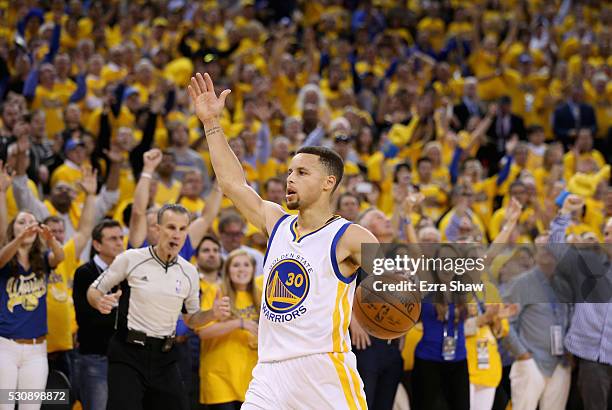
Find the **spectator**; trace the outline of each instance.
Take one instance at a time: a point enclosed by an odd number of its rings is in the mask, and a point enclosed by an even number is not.
[[[543,410],[564,408],[568,398],[571,374],[563,346],[563,342],[569,323],[568,305],[559,302],[551,285],[555,269],[554,256],[546,249],[540,246],[536,251],[536,266],[519,277],[505,289],[504,299],[510,303],[520,303],[520,313],[511,320],[511,327],[506,342],[516,360],[513,365],[510,373],[513,408],[534,410],[538,407]],[[535,243],[546,244],[547,237],[539,237]]]
[[[246,226],[244,221],[241,216],[232,212],[224,216],[219,220],[218,229],[222,246],[221,253],[222,257],[226,258],[229,253],[237,249],[245,249],[255,260],[256,276],[260,276],[263,272],[263,254],[257,250],[242,244],[242,241],[245,235]]]
[[[578,83],[568,88],[569,94],[565,102],[556,108],[554,112],[553,122],[555,137],[564,144],[565,148],[568,149],[573,141],[576,137],[580,128],[589,128],[593,136],[597,131],[597,125],[595,113],[592,106],[585,103],[583,99],[584,93],[583,86]]]
[[[45,389],[48,373],[46,336],[47,332],[47,314],[46,303],[47,281],[49,270],[57,266],[64,258],[63,250],[46,225],[39,224],[33,214],[21,211],[8,225],[7,244],[0,249],[0,288],[2,293],[2,299],[8,301],[0,306],[0,314],[7,319],[2,321],[0,336],[2,364],[0,371],[0,386],[4,389]]]
[[[255,260],[245,249],[236,249],[227,256],[221,285],[215,293],[209,292],[206,299],[202,299],[202,305],[207,308],[219,294],[230,297],[232,317],[222,322],[212,322],[197,331],[202,343],[202,357],[200,365],[201,391],[200,402],[212,409],[239,409],[243,401],[251,377],[251,373],[257,361],[257,324],[261,302],[261,292],[255,283]]]
[[[78,330],[77,336],[79,341],[78,351],[79,355],[80,375],[79,385],[80,397],[84,410],[97,410],[106,408],[108,390],[106,378],[108,370],[108,362],[106,356],[109,341],[115,330],[115,320],[114,315],[103,315],[88,304],[86,296],[87,289],[124,249],[123,240],[123,235],[120,224],[116,221],[105,219],[95,226],[92,233],[92,246],[94,250],[91,260],[87,263],[80,266],[75,273],[73,294]]]

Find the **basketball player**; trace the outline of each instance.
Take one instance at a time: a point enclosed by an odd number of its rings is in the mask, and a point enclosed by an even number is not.
[[[210,75],[198,73],[188,88],[197,115],[203,123],[214,170],[222,190],[251,223],[270,236],[264,261],[264,287],[259,325],[259,357],[242,409],[298,408],[329,409],[367,409],[362,382],[356,369],[356,360],[350,349],[349,327],[357,270],[361,264],[361,243],[377,243],[376,239],[367,229],[332,214],[331,196],[341,180],[343,173],[343,161],[334,151],[321,147],[302,147],[290,162],[287,180],[286,203],[289,209],[298,211],[297,216],[287,214],[279,204],[263,200],[247,183],[242,166],[230,148],[219,122],[229,90],[222,91],[217,98]]]

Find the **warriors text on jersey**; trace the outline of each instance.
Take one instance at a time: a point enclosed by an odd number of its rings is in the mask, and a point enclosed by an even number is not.
[[[336,247],[340,239],[350,224],[346,219],[335,217],[317,230],[299,237],[296,230],[297,216],[284,215],[276,224],[271,234],[264,262],[264,290],[259,325],[259,362],[272,362],[320,353],[341,353],[350,351],[351,344],[348,330],[355,287],[355,275],[348,278],[341,275],[336,257]]]

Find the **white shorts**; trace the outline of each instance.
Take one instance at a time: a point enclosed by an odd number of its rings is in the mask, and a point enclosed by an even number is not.
[[[315,354],[277,362],[263,363],[258,363],[253,371],[253,376],[247,392],[245,401],[241,408],[245,410],[308,409],[354,409],[367,410],[367,405],[362,381],[357,371],[355,355],[351,352],[339,353]]]

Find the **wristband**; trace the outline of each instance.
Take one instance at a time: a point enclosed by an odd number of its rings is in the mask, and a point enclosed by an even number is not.
[[[141,174],[141,178],[148,178],[152,179],[152,174],[147,172],[142,172]]]

